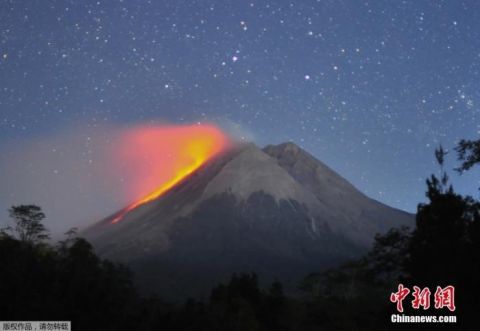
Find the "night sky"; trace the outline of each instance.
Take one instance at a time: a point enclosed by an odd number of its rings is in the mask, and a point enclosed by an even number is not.
[[[480,6],[479,1],[343,1],[339,0],[299,1],[145,1],[129,0],[107,1],[4,1],[0,5],[0,161],[6,170],[14,152],[17,157],[25,141],[39,141],[48,145],[42,137],[71,130],[134,125],[138,123],[181,123],[213,122],[258,145],[293,141],[330,166],[371,197],[404,210],[415,211],[417,203],[424,200],[425,178],[437,170],[432,152],[441,142],[449,151],[460,138],[477,138],[480,132]],[[460,192],[478,195],[478,176],[466,175],[460,177],[452,172],[453,183]],[[89,135],[84,134],[86,152],[79,153],[82,169],[97,166],[88,152]],[[15,188],[10,185],[0,187],[1,197],[11,197]],[[29,173],[36,174],[35,160],[25,159]],[[61,169],[43,169],[64,180]],[[56,152],[56,142],[42,148]],[[455,167],[455,157],[451,151],[449,167]],[[0,177],[11,177],[5,169]],[[45,186],[44,194],[54,194]]]

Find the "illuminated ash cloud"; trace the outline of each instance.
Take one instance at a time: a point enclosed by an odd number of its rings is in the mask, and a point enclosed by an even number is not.
[[[228,137],[218,128],[212,125],[188,125],[184,126],[164,125],[162,126],[141,126],[128,130],[121,135],[119,146],[115,149],[113,157],[120,172],[127,172],[130,179],[134,176],[133,187],[126,187],[127,194],[131,195],[132,191],[138,197],[135,201],[118,213],[111,223],[116,223],[121,220],[126,213],[141,205],[157,198],[174,186],[228,146],[230,142]]]

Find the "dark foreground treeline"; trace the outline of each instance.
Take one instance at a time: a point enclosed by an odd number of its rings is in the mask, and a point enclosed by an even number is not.
[[[372,249],[364,258],[322,273],[308,275],[299,285],[299,295],[285,296],[280,283],[275,282],[268,288],[260,288],[255,274],[233,275],[229,282],[215,286],[208,298],[201,300],[190,300],[182,304],[169,304],[156,297],[145,298],[138,295],[133,284],[133,276],[127,268],[98,258],[90,244],[70,230],[65,240],[54,246],[44,243],[49,235],[41,222],[45,216],[38,206],[14,206],[9,210],[15,227],[0,231],[0,320],[72,320],[73,330],[301,330],[366,330],[413,329],[413,324],[395,325],[390,322],[390,315],[396,313],[395,305],[388,300],[400,282],[412,290],[414,285],[432,289],[431,307],[427,311],[411,309],[411,295],[403,303],[406,315],[457,315],[458,322],[454,325],[416,325],[423,329],[447,329],[478,330],[480,301],[480,201],[454,192],[443,169],[444,152],[441,148],[435,153],[443,172],[439,177],[433,176],[427,181],[429,202],[418,206],[415,229],[394,229],[382,236],[378,236]],[[480,142],[464,141],[457,149],[461,164],[459,171],[468,170],[480,161]],[[445,308],[435,310],[433,294],[437,286],[442,286],[455,285],[455,311],[451,312]]]

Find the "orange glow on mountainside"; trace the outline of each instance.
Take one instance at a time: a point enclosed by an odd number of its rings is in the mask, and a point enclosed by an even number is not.
[[[180,182],[184,178],[192,173],[210,159],[226,148],[229,142],[228,138],[216,127],[212,125],[197,125],[179,126],[168,125],[164,126],[155,126],[139,127],[128,131],[121,137],[120,152],[116,157],[121,165],[132,171],[142,174],[141,180],[134,183],[134,187],[129,188],[140,198],[119,212],[110,223],[117,223],[129,212],[135,208],[159,197]]]

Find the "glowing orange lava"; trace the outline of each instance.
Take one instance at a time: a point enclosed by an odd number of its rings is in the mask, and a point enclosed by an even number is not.
[[[197,169],[208,160],[223,150],[228,144],[228,139],[219,129],[211,125],[168,126],[155,126],[139,127],[128,131],[121,137],[120,152],[116,157],[124,168],[142,174],[141,179],[135,182],[134,187],[130,188],[140,198],[125,208],[110,223],[118,223],[127,213],[135,208],[159,197]]]

